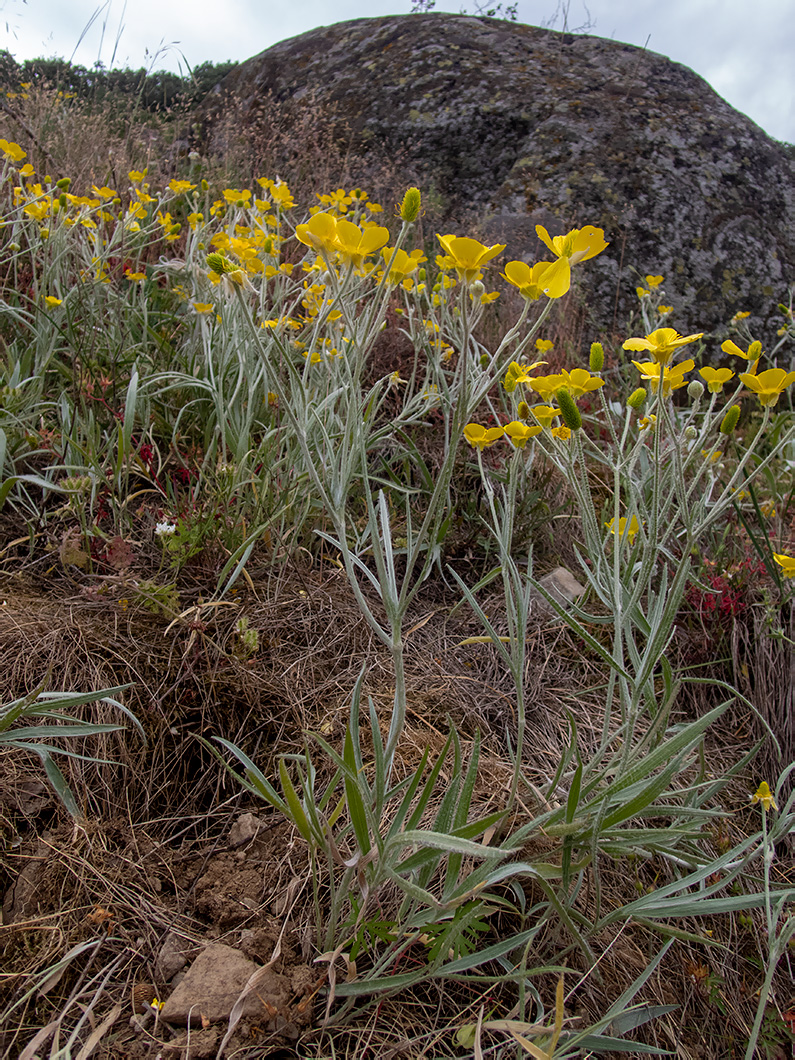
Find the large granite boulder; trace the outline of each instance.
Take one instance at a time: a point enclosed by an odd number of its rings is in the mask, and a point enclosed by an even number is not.
[[[636,280],[645,273],[663,274],[675,314],[671,322],[682,331],[719,329],[736,310],[750,310],[758,337],[769,339],[769,316],[795,280],[794,169],[792,148],[774,141],[750,120],[733,109],[691,70],[644,49],[592,36],[579,36],[483,17],[431,13],[356,20],[318,29],[277,44],[234,69],[211,104],[217,111],[231,92],[240,100],[243,121],[267,123],[270,109],[261,105],[265,97],[283,110],[311,98],[313,108],[347,124],[352,149],[363,161],[393,157],[407,179],[418,179],[443,220],[459,231],[507,243],[511,257],[541,258],[544,254],[533,227],[543,222],[554,235],[587,222],[604,228],[612,248],[577,272],[592,327],[622,326],[634,305]]]

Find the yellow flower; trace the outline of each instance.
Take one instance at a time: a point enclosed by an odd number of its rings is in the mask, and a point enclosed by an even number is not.
[[[795,578],[795,557],[789,556],[785,554],[774,554],[773,555],[774,560],[782,567],[783,576],[788,579],[791,578]]]
[[[544,405],[539,405],[531,408],[532,415],[542,427],[550,428],[553,420],[560,416],[560,409]]]
[[[62,304],[62,300],[54,296],[45,296],[44,300],[46,305],[50,307],[54,307]]]
[[[480,271],[485,264],[504,250],[506,245],[502,244],[496,244],[489,247],[471,238],[446,234],[445,236],[436,235],[444,250],[450,266],[455,268],[462,282],[471,283],[479,277]]]
[[[663,275],[646,275],[645,278],[646,282],[650,288],[654,289],[661,285],[664,279]]]
[[[669,314],[673,312],[673,307],[665,305],[660,305],[657,311],[660,316],[664,316]]]
[[[519,421],[513,421],[504,426],[504,433],[509,439],[511,443],[514,447],[523,449],[529,439],[542,432],[542,426],[529,426]]]
[[[529,386],[538,393],[548,403],[560,389],[565,388],[575,400],[587,393],[593,392],[604,385],[604,380],[590,374],[588,370],[583,368],[576,368],[570,372],[565,369],[558,373],[552,375],[536,377],[526,381]]]
[[[767,782],[762,781],[757,790],[751,798],[751,804],[760,803],[764,811],[766,812],[772,809],[778,809],[776,802]]]
[[[556,438],[562,441],[568,441],[571,436],[571,430],[566,424],[551,428],[551,435]]]
[[[192,302],[191,304],[194,311],[199,315],[212,313],[214,309],[214,305],[212,303]]]
[[[634,539],[640,528],[637,518],[634,514],[627,527],[627,517],[619,517],[618,531],[619,537],[623,537],[625,532],[631,544],[634,544]],[[611,519],[609,522],[605,523],[606,528],[613,534],[615,533],[614,526],[615,519]]]
[[[0,138],[0,149],[5,155],[7,159],[18,162],[27,157],[27,153],[16,143]]]
[[[648,289],[638,286],[640,287],[636,287],[636,294],[639,300],[642,300],[650,296],[650,292]]]
[[[222,193],[225,201],[229,203],[238,204],[242,203],[248,205],[253,193],[249,189],[243,190],[231,188],[226,188]]]
[[[415,250],[409,254],[401,249],[395,250],[390,247],[383,247],[381,252],[385,265],[389,267],[389,271],[386,282],[392,285],[401,284],[416,271],[421,261],[426,260],[421,250]]]
[[[26,178],[33,176],[35,174],[35,170],[31,164],[29,162],[19,169],[19,176]]]
[[[795,381],[795,372],[786,372],[780,368],[772,368],[758,374],[748,373],[739,374],[739,379],[751,390],[756,393],[763,407],[774,407],[777,403],[781,393]]]
[[[604,230],[590,226],[572,230],[564,236],[550,237],[544,226],[536,225],[536,232],[539,238],[559,259],[554,265],[555,273],[554,278],[546,277],[546,282],[551,284],[548,297],[560,297],[568,291],[570,286],[570,268],[582,261],[587,260],[599,254],[609,245],[604,239]]]
[[[649,351],[659,365],[664,365],[669,363],[676,349],[680,347],[703,338],[703,333],[686,336],[681,336],[672,328],[661,328],[654,331],[644,338],[630,338],[623,343],[623,349],[634,352]]]
[[[357,225],[343,218],[336,221],[335,239],[337,252],[342,259],[358,268],[366,256],[382,248],[389,238],[389,232],[387,228],[373,225],[362,230]]]
[[[572,230],[564,236],[550,237],[546,229],[540,225],[536,225],[536,232],[541,241],[559,258],[567,258],[571,266],[600,254],[609,245],[604,239],[604,230],[590,226]]]
[[[520,383],[531,384],[533,378],[529,373],[535,368],[548,363],[544,361],[536,362],[530,365],[522,365],[514,361],[509,366],[507,370],[503,385],[507,392],[513,392]]]
[[[761,343],[757,341],[752,342],[749,346],[747,351],[743,351],[738,345],[731,340],[725,340],[721,346],[721,350],[729,355],[739,356],[749,362],[749,373],[756,374],[762,353]]]
[[[532,268],[523,261],[513,261],[507,263],[503,277],[510,283],[518,289],[520,294],[527,300],[536,300],[543,295],[552,298],[561,297],[568,289],[567,285],[562,290],[561,270],[557,263],[551,263],[543,261],[536,263]]]
[[[296,235],[300,242],[314,249],[328,254],[336,250],[336,232],[337,222],[335,217],[328,213],[318,212],[312,216],[307,224],[299,224],[296,228]]]
[[[338,188],[335,192],[324,195],[318,195],[320,201],[330,206],[341,214],[346,213],[349,205],[353,202],[352,196],[346,193],[343,188]]]
[[[470,423],[464,429],[464,436],[469,444],[482,450],[502,438],[505,432],[504,428],[500,426],[489,428],[485,428],[481,425],[474,423]]]
[[[541,352],[545,353],[553,348],[554,344],[551,340],[543,339],[537,339],[535,343],[536,348]]]
[[[528,387],[538,393],[544,402],[550,403],[561,387],[565,385],[562,375],[558,373],[550,375],[533,377],[524,381]]]
[[[181,180],[173,179],[169,182],[168,186],[172,193],[179,195],[194,190],[198,186],[186,180]]]
[[[694,360],[689,360],[673,367],[669,367],[658,362],[651,362],[641,363],[634,361],[632,362],[641,373],[644,382],[650,383],[653,393],[658,392],[661,373],[663,380],[663,396],[668,398],[673,390],[686,386],[688,381],[683,376],[695,367]]]
[[[750,317],[750,311],[739,311],[735,313],[731,320],[731,324],[736,324],[741,320]]]
[[[734,377],[734,373],[728,368],[715,369],[710,367],[706,367],[699,370],[699,373],[707,384],[710,392],[717,394],[722,393],[724,385]]]
[[[592,376],[588,370],[583,368],[575,368],[570,372],[564,369],[560,372],[563,379],[563,385],[575,400],[583,395],[597,390],[604,386],[604,380],[596,376]]]

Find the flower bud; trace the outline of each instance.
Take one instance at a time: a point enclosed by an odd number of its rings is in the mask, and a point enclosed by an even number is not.
[[[690,425],[685,428],[684,434],[685,440],[692,440],[696,438],[698,434],[697,430],[694,426]]]
[[[600,372],[604,365],[605,356],[602,344],[598,342],[593,342],[590,349],[589,367],[591,372]]]
[[[400,212],[402,220],[407,223],[411,223],[417,220],[421,207],[421,195],[419,189],[415,187],[410,187],[406,192],[403,199]]]
[[[732,433],[736,427],[740,417],[740,409],[738,405],[733,405],[726,413],[720,425],[720,433],[727,435]]]
[[[471,283],[469,287],[470,296],[473,298],[478,299],[485,293],[485,285],[480,281],[478,280]]]
[[[524,401],[520,401],[517,410],[517,414],[520,420],[527,420],[530,416],[530,408],[528,404]]]
[[[490,358],[488,354],[484,353],[481,356],[479,361],[481,368],[485,370],[489,366]]]
[[[688,395],[694,402],[700,400],[704,392],[704,386],[699,380],[694,380],[689,383],[687,390]]]
[[[641,409],[645,403],[647,398],[647,391],[642,387],[635,390],[629,397],[627,401],[628,407],[637,410]]]
[[[56,187],[64,191],[68,191],[71,183],[71,178],[66,177],[61,179],[56,183]]]
[[[418,281],[423,282],[426,280],[427,276],[426,270],[423,268],[418,270]]]
[[[579,430],[582,426],[582,419],[578,409],[568,389],[564,387],[557,391],[556,400],[559,407],[564,424],[572,430]]]
[[[221,254],[213,252],[207,255],[207,259],[206,259],[208,268],[219,275],[223,275],[226,270],[225,265],[229,264]]]
[[[66,194],[62,193],[57,200],[61,208],[66,208],[68,201]]]
[[[761,342],[755,340],[750,345],[748,351],[748,356],[749,364],[761,358],[762,348]]]
[[[207,192],[209,189],[209,185],[207,179],[202,179],[200,185],[202,192]]]

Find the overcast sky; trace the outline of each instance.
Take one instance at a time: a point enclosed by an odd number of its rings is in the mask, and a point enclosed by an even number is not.
[[[138,67],[152,65],[158,69],[180,69],[206,61],[245,60],[277,42],[320,26],[355,18],[410,12],[412,0],[287,0],[132,0],[128,5],[122,0],[0,0],[0,48],[6,48],[19,60],[41,56],[60,56],[90,67],[98,58],[107,65]],[[586,29],[593,34],[645,47],[686,65],[702,76],[730,103],[778,139],[795,142],[795,1],[787,0],[615,0],[517,0],[519,21],[562,29],[565,7],[570,30]],[[436,10],[474,11],[475,0],[437,0]]]

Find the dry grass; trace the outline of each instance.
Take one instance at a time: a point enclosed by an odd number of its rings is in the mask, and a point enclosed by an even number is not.
[[[255,951],[265,961],[287,899],[293,903],[286,927],[285,968],[312,962],[311,905],[304,849],[285,826],[234,788],[194,737],[218,733],[242,743],[268,773],[277,755],[299,749],[304,731],[317,731],[338,745],[345,727],[347,698],[363,663],[367,663],[367,690],[386,716],[391,696],[388,659],[369,634],[340,571],[330,565],[257,578],[232,609],[220,609],[189,646],[193,630],[111,604],[92,600],[65,584],[27,583],[7,576],[0,620],[0,695],[14,696],[41,683],[78,690],[132,681],[129,701],[147,728],[147,748],[132,733],[103,737],[95,749],[116,764],[69,763],[74,789],[85,793],[87,823],[77,830],[65,819],[31,761],[6,753],[2,777],[3,826],[10,840],[2,860],[7,925],[3,930],[5,1004],[22,996],[38,975],[75,947],[87,942],[58,983],[16,1008],[3,1039],[4,1056],[13,1056],[45,1023],[61,1014],[66,1033],[77,1026],[82,1006],[92,1005],[96,1025],[121,1007],[96,1056],[153,1056],[168,1043],[164,1026],[129,1027],[133,998],[147,1002],[167,988],[159,961],[164,942],[176,933],[189,954],[212,938]],[[409,716],[399,767],[409,772],[427,747],[440,749],[452,720],[466,747],[478,729],[486,741],[475,804],[486,813],[511,783],[505,744],[515,725],[509,685],[489,645],[459,646],[476,624],[461,608],[448,618],[453,599],[441,585],[430,585],[408,625]],[[746,930],[725,919],[676,926],[725,944],[726,950],[686,945],[671,953],[644,991],[643,1000],[682,1005],[680,1012],[655,1024],[653,1041],[687,1059],[728,1056],[746,1032],[758,979],[759,922]],[[287,1038],[244,1024],[234,1040],[236,1056],[283,1055],[381,1057],[409,1048],[412,1056],[454,1056],[454,1029],[476,1018],[481,1005],[511,1006],[506,988],[485,982],[482,990],[433,985],[364,1007],[346,1028],[302,1030],[298,1053]],[[577,720],[583,751],[596,742],[601,725],[599,687],[605,676],[562,624],[533,626],[526,672],[530,734],[525,766],[529,780],[541,783],[554,769],[567,738],[565,711]],[[598,967],[566,1001],[572,1018],[595,1019],[655,953],[658,937],[639,925],[612,930],[593,942],[600,956]],[[603,865],[603,902],[624,903],[668,877],[663,864]],[[739,727],[713,734],[708,752],[717,772],[746,749],[752,730]],[[230,654],[232,630],[238,608],[260,633],[260,650],[247,664]],[[262,819],[266,832],[242,855],[229,847],[229,828],[249,808]],[[567,942],[552,922],[538,941],[539,954],[558,952]],[[743,833],[737,817],[714,840],[717,850]],[[567,960],[582,976],[587,968],[574,950]],[[501,913],[497,933],[518,931]],[[786,1006],[786,970],[776,999]],[[92,707],[94,720],[108,720],[102,707]],[[586,889],[581,898],[585,912],[594,896]],[[499,627],[498,598],[489,610]],[[737,806],[745,797],[743,785],[736,788]]]

